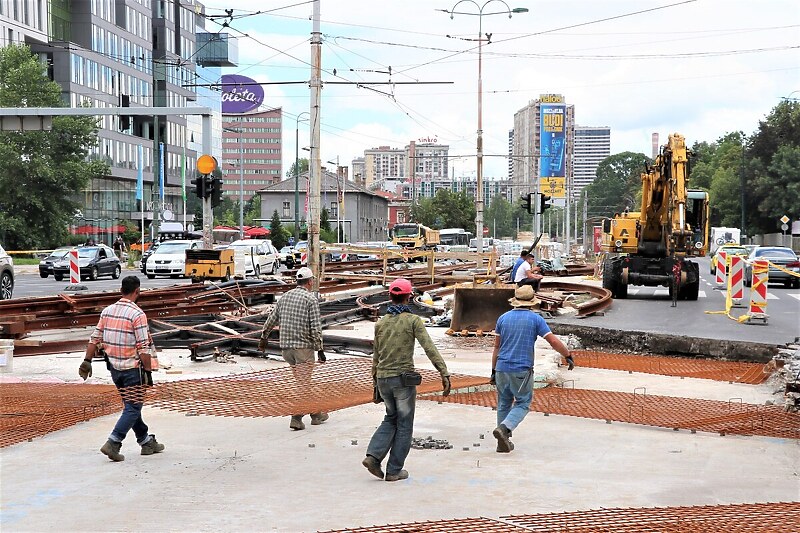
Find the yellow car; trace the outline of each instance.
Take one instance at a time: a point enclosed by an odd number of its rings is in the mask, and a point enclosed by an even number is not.
[[[716,272],[718,257],[720,251],[725,251],[728,257],[734,255],[738,255],[746,258],[749,254],[748,250],[744,246],[736,245],[721,245],[717,250],[713,256],[711,260],[710,268],[710,272],[713,276]]]

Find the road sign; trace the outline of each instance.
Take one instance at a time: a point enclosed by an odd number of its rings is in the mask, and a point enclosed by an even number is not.
[[[782,224],[784,225],[788,224],[788,223],[790,219],[785,215],[779,219]],[[785,227],[784,230],[786,229]]]
[[[785,232],[786,231],[789,229],[788,224],[784,223],[781,226],[781,230]]]
[[[566,179],[563,177],[540,177],[540,185],[539,189],[541,193],[546,194],[553,198],[566,198],[565,183]]]

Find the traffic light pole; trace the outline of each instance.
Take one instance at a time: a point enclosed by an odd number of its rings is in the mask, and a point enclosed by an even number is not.
[[[211,197],[203,198],[203,229],[202,233],[203,237],[203,249],[213,249],[213,236],[212,232],[213,218],[213,214],[211,202]]]

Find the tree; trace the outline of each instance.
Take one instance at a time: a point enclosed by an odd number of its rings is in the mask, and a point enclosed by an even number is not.
[[[51,131],[13,132],[0,132],[0,236],[7,249],[50,248],[67,242],[68,234],[67,230],[80,204],[76,201],[80,192],[86,189],[93,178],[102,176],[109,171],[105,161],[88,159],[90,149],[97,145],[98,122],[96,118],[90,116],[74,117],[53,117]],[[10,45],[0,49],[0,107],[63,107],[60,85],[48,79],[45,65],[24,45]]]
[[[513,218],[513,214],[514,209],[511,203],[507,201],[504,197],[498,195],[493,197],[485,213],[485,221],[490,230],[490,234],[499,238],[516,235],[516,222]]]
[[[238,202],[234,202],[230,196],[222,196],[222,202],[213,210],[214,216],[214,225],[222,225],[234,227],[238,227],[239,213]]]
[[[245,204],[244,209],[244,224],[250,226],[257,225],[257,221],[261,216],[261,196],[258,194],[254,194]]]
[[[641,199],[641,174],[645,169],[645,164],[651,164],[652,160],[642,153],[624,152],[607,157],[598,165],[596,173],[597,177],[585,190],[588,197],[588,216],[612,216],[615,212],[623,212],[626,208],[633,211],[638,211],[640,206],[636,199]]]
[[[298,166],[299,168],[298,174],[301,174],[309,170],[309,160],[306,158],[301,158],[298,160],[299,164]],[[292,164],[286,174],[287,178],[295,178],[295,163]]]
[[[270,229],[270,236],[273,246],[280,250],[282,248],[287,245],[288,241],[287,235],[282,225],[280,217],[276,208],[273,213],[269,229]]]
[[[329,232],[332,231],[329,220],[329,213],[326,207],[322,207],[320,215],[320,230]]]

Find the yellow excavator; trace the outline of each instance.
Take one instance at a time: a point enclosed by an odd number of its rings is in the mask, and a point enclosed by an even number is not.
[[[667,286],[673,300],[697,300],[699,289],[699,266],[688,258],[706,256],[708,244],[708,195],[705,191],[688,189],[689,175],[689,153],[682,135],[675,133],[669,136],[668,143],[662,147],[652,166],[647,166],[642,175],[642,199],[640,211],[617,214],[612,218],[604,220],[601,249],[609,254],[603,265],[603,287],[611,291],[614,298],[626,299],[629,285]]]

